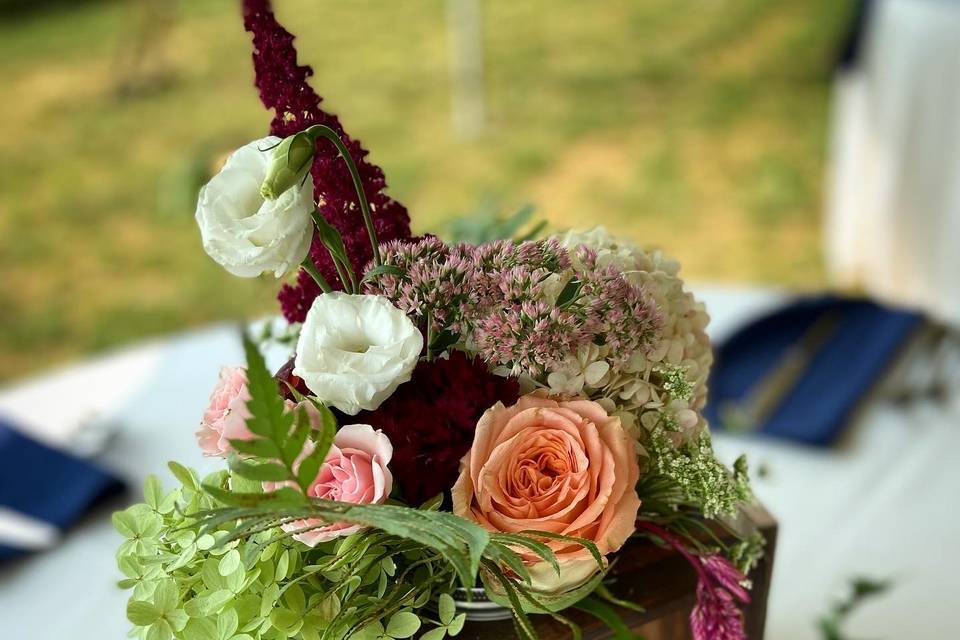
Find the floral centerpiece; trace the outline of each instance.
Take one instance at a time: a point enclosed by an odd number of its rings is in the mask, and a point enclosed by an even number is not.
[[[384,177],[306,83],[311,69],[297,65],[292,36],[277,23],[266,0],[245,2],[246,27],[253,34],[256,81],[264,104],[275,111],[271,135],[236,150],[199,194],[196,216],[206,253],[233,275],[291,277],[278,296],[296,341],[289,363],[271,374],[255,341],[245,335],[246,366],[224,368],[196,435],[204,454],[226,458],[225,469],[203,478],[175,462],[169,466],[182,485],[166,494],[152,475],[145,486],[145,501],[114,515],[115,526],[126,538],[118,553],[134,636],[150,640],[342,639],[424,638],[434,640],[460,633],[476,589],[513,616],[519,637],[536,638],[532,615],[550,615],[578,630],[562,613],[575,606],[609,621],[623,603],[605,586],[612,560],[625,544],[660,544],[678,549],[700,576],[691,629],[700,640],[744,637],[739,604],[749,601],[745,573],[761,551],[755,536],[734,541],[711,535],[750,498],[744,462],[727,469],[714,456],[702,413],[711,358],[705,310],[683,286],[676,262],[596,230],[535,240],[448,244],[433,236],[411,237],[406,209],[386,195]]]

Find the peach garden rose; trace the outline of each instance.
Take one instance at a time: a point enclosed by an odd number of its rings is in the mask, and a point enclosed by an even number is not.
[[[515,405],[507,407],[499,403],[487,411],[478,422],[472,448],[462,460],[460,475],[452,491],[454,512],[493,531],[514,532],[537,530],[590,539],[604,555],[617,551],[633,533],[640,502],[635,487],[640,476],[635,443],[615,417],[609,415],[598,403],[585,400],[555,400],[537,393],[521,397]],[[598,566],[588,551],[579,545],[544,539],[553,548],[561,568],[559,577],[550,565],[532,555],[527,556],[535,590],[554,594],[578,586],[597,572]]]

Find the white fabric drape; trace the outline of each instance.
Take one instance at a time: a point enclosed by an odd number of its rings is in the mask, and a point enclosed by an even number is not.
[[[828,272],[837,285],[863,290],[882,300],[918,307],[950,325],[960,326],[960,72],[960,2],[945,0],[878,0],[871,15],[857,66],[838,75],[834,95],[830,168],[825,229]]]

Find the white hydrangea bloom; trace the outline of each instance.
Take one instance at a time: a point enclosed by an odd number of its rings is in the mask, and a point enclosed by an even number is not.
[[[561,367],[549,373],[547,377],[547,383],[552,393],[562,395],[576,395],[581,393],[585,385],[591,388],[602,386],[610,369],[610,365],[605,361],[606,351],[597,345],[587,345],[578,349],[577,353],[571,355]]]
[[[708,373],[713,360],[710,342],[705,330],[709,320],[705,307],[684,289],[678,262],[659,251],[644,251],[632,243],[615,237],[600,226],[584,232],[569,232],[558,239],[570,251],[583,244],[596,252],[599,264],[613,264],[632,282],[644,286],[654,300],[663,317],[660,343],[646,354],[638,352],[632,355],[630,361],[616,373],[605,375],[592,384],[586,379],[586,371],[605,357],[602,347],[574,358],[548,382],[552,390],[580,386],[581,392],[591,397],[605,399],[611,409],[640,418],[631,422],[650,429],[657,423],[668,420],[668,430],[677,433],[677,439],[684,440],[699,433],[705,425],[698,412],[706,402]]]

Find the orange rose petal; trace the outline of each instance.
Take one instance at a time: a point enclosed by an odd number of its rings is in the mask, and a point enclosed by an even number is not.
[[[472,519],[490,530],[512,532],[534,529],[583,537],[594,541],[603,554],[618,549],[634,530],[634,522],[640,503],[635,488],[639,473],[634,443],[623,429],[618,418],[608,416],[599,404],[586,400],[556,401],[538,393],[522,397],[513,407],[493,406],[479,421],[472,450],[461,462],[461,473],[453,489],[454,512]],[[543,564],[534,554],[517,549],[531,566],[536,588],[556,591],[583,581],[597,569],[595,561],[581,545],[555,540],[544,540],[556,552],[563,571],[559,581],[551,570],[542,572]]]

